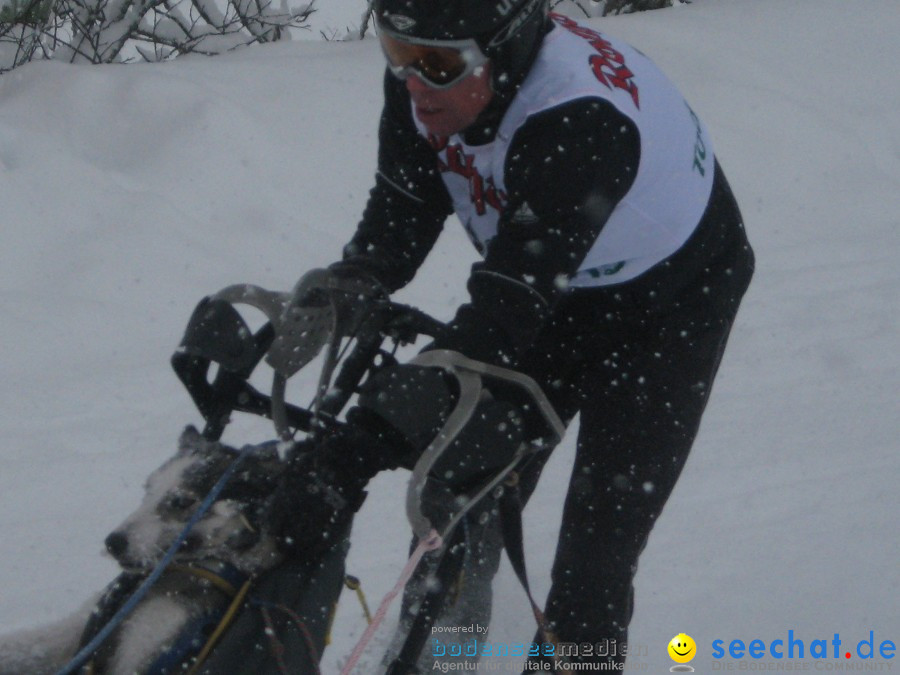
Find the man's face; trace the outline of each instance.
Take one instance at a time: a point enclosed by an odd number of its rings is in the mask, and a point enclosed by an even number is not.
[[[448,136],[460,132],[472,125],[491,100],[493,94],[490,84],[490,63],[486,63],[455,85],[446,89],[435,89],[414,74],[410,74],[406,80],[406,86],[413,103],[416,117],[426,128],[429,133],[439,136]]]

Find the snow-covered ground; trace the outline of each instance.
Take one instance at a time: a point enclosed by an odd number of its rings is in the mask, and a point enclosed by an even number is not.
[[[103,538],[139,502],[144,477],[173,452],[181,427],[199,419],[167,362],[199,297],[238,280],[287,290],[304,270],[333,261],[355,226],[373,176],[382,64],[376,41],[349,42],[306,41],[252,48],[213,59],[193,57],[166,64],[99,67],[36,63],[0,77],[0,434],[0,634],[63,617],[111,579],[117,568],[101,551]],[[789,630],[808,643],[838,635],[853,657],[815,665],[863,665],[854,648],[863,639],[900,641],[900,264],[900,13],[894,0],[698,0],[674,9],[590,21],[593,26],[632,41],[668,71],[707,123],[740,202],[758,258],[757,273],[738,319],[694,453],[642,559],[631,637],[634,667],[661,673],[671,665],[665,645],[679,631],[695,637],[699,654],[692,665],[704,673],[730,661],[712,659],[713,640],[788,640]],[[405,475],[379,477],[358,522],[349,565],[374,602],[393,584],[408,543],[401,496]],[[446,319],[464,298],[464,276],[475,255],[459,227],[451,222],[423,271],[400,297]],[[552,461],[526,514],[528,564],[537,595],[544,595],[573,446],[571,433]],[[508,565],[498,577],[493,641],[523,642],[534,632],[525,601]],[[350,596],[342,602],[324,673],[335,673],[364,626]],[[264,439],[267,428],[243,422],[229,429],[225,439],[235,444]],[[359,21],[358,3],[346,0],[348,24]],[[896,659],[873,659],[887,669]]]

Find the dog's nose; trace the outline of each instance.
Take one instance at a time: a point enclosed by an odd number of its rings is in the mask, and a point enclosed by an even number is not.
[[[109,534],[105,540],[105,546],[107,550],[114,558],[118,558],[124,554],[128,546],[128,537],[122,532],[116,531]]]

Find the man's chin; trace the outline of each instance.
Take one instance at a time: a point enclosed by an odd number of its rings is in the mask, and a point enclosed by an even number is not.
[[[420,108],[416,108],[416,116],[419,121],[426,129],[429,134],[439,136],[449,136],[459,131],[448,118],[446,112],[442,110],[425,110]]]

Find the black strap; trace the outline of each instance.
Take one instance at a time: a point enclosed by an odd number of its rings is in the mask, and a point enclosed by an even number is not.
[[[551,630],[543,611],[536,602],[531,591],[525,563],[522,521],[522,505],[518,483],[507,484],[498,501],[501,534],[508,558],[528,598],[542,641],[546,644],[558,644],[557,638]],[[549,666],[554,674],[557,671],[548,659]]]

